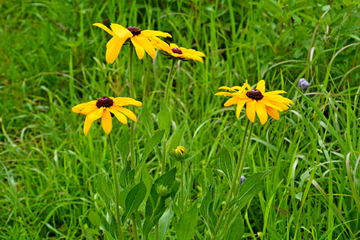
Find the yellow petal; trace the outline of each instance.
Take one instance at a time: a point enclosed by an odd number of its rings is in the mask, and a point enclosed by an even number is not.
[[[118,24],[111,24],[110,26],[114,33],[120,38],[125,38],[125,40],[133,36],[133,35],[129,30]]]
[[[270,107],[276,109],[280,111],[282,111],[281,108],[278,107],[272,104],[265,99],[265,96],[264,98],[260,100],[260,101],[268,107]]]
[[[273,91],[264,93],[263,95],[266,96],[270,96],[279,94],[283,93],[287,93],[285,91],[281,90],[276,90],[278,91]]]
[[[115,110],[119,111],[132,120],[136,122],[137,120],[136,115],[130,110],[122,107],[116,106],[112,106],[111,109],[117,109]]]
[[[246,102],[246,112],[248,119],[252,122],[256,121],[255,120],[255,108],[256,100],[250,100]]]
[[[247,101],[250,101],[248,100],[242,100],[237,103],[236,116],[238,120],[242,109]]]
[[[114,43],[115,43],[118,38],[117,36],[113,37],[108,41],[108,43],[106,44],[106,48],[111,48]]]
[[[265,92],[265,81],[263,80],[261,80],[257,85],[256,89],[259,90],[263,95]]]
[[[119,98],[114,98],[113,101],[114,101],[114,105],[121,106],[131,105],[138,106],[142,106],[142,103],[141,102],[136,100],[132,98],[126,97],[117,97]]]
[[[73,107],[72,110],[73,112],[78,113],[79,113],[84,109],[88,107],[90,107],[95,106],[95,105],[97,101],[95,100],[96,101],[92,101],[85,103],[79,104]]]
[[[144,30],[140,32],[142,33],[141,34],[145,36],[151,37],[152,36],[170,37],[173,37],[168,33],[160,31],[148,30]]]
[[[270,107],[266,106],[266,110],[269,115],[276,120],[279,120],[280,116],[279,118],[279,112],[277,110]]]
[[[268,118],[268,116],[266,110],[266,106],[260,101],[256,101],[255,108],[256,106],[256,112],[259,118],[262,125],[263,125],[267,122]]]
[[[111,30],[104,25],[100,23],[97,23],[93,24],[93,25],[98,27],[104,30],[108,33],[113,36],[114,34]]]
[[[113,113],[118,120],[119,121],[123,124],[127,124],[127,119],[123,114],[118,111],[114,109],[114,106],[111,106],[109,109],[110,112]]]
[[[223,86],[218,89],[223,89],[231,91],[236,91],[234,89],[226,86]]]
[[[219,96],[234,96],[237,94],[235,93],[223,92],[219,92],[214,95]]]
[[[224,105],[225,107],[230,106],[237,103],[239,100],[240,99],[235,98],[231,98],[225,102]]]
[[[177,45],[173,43],[171,43],[170,46],[171,50],[173,48],[179,48],[178,45]]]
[[[111,132],[112,128],[112,120],[111,115],[108,109],[106,108],[103,110],[101,122],[102,123],[102,127],[105,133],[108,134]]]
[[[155,50],[154,46],[151,43],[147,38],[143,37],[133,37],[137,39],[139,43],[152,58],[155,58],[156,53]]]
[[[119,54],[124,42],[125,42],[124,38],[116,38],[115,42],[112,44],[110,48],[107,48],[106,53],[106,61],[111,64],[114,62]]]
[[[143,47],[140,44],[136,38],[137,37],[131,37],[131,41],[135,48],[136,52],[137,55],[139,59],[142,59],[144,55],[145,51]]]
[[[102,111],[103,113],[104,108],[99,108],[101,109],[96,110],[87,116],[85,120],[84,127],[84,133],[87,138],[88,134],[88,133],[93,122],[94,121],[98,119],[102,116]]]
[[[96,106],[93,106],[85,108],[80,111],[81,114],[88,115],[94,111],[98,109],[98,107]]]

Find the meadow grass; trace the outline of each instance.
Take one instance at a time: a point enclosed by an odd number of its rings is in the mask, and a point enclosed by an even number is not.
[[[244,109],[237,123],[233,107],[223,107],[226,98],[214,95],[220,86],[242,85],[247,79],[253,87],[260,79],[264,79],[268,90],[284,89],[295,104],[276,121],[272,119],[262,126],[257,118],[255,123],[243,175],[247,177],[255,173],[272,169],[265,179],[263,190],[247,204],[239,209],[244,217],[246,239],[360,239],[359,163],[360,147],[359,109],[360,75],[360,22],[359,3],[355,1],[233,1],[131,1],[58,1],[54,0],[26,1],[0,1],[0,126],[0,239],[108,239],[100,228],[99,215],[104,212],[104,204],[96,190],[102,178],[111,172],[111,156],[107,140],[99,121],[94,123],[87,138],[82,131],[84,117],[70,112],[74,105],[104,96],[129,96],[129,46],[124,46],[114,64],[107,64],[105,60],[106,44],[110,36],[92,25],[97,22],[112,23],[167,32],[174,36],[170,41],[205,53],[204,63],[181,62],[176,64],[171,91],[171,118],[168,150],[175,147],[170,143],[175,132],[184,131],[180,143],[191,151],[192,157],[185,166],[186,198],[185,211],[196,210],[208,193],[212,196],[214,213],[218,216],[226,198],[229,184],[221,166],[219,157],[223,147],[228,149],[232,158],[231,166],[235,166],[246,117]],[[148,54],[142,61],[134,57],[134,81],[138,100],[143,102],[143,107],[134,110],[139,119],[136,125],[135,154],[139,160],[148,139],[159,130],[158,116],[164,96],[165,85],[171,62],[159,53],[154,60]],[[125,166],[128,154],[121,149],[129,137],[129,127],[113,121],[113,136],[119,167]],[[176,232],[180,216],[174,203],[160,226],[168,226],[160,234],[163,239],[179,239]],[[161,146],[150,153],[143,168],[135,170],[154,180],[159,175]],[[195,219],[194,239],[209,239],[211,233],[200,212]],[[303,92],[296,84],[300,78],[306,78],[312,87]],[[153,129],[144,124],[144,110],[152,115]],[[145,203],[140,206],[136,221],[142,221]],[[130,238],[130,224],[124,224],[125,237]],[[180,167],[180,163],[171,161],[169,165]],[[148,237],[154,239],[153,230]]]

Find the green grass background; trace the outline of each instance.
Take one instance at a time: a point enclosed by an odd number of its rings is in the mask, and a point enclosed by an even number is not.
[[[187,166],[189,204],[199,204],[211,183],[217,186],[215,203],[218,216],[228,184],[219,168],[219,155],[224,142],[231,142],[237,155],[241,129],[246,117],[243,111],[237,126],[234,109],[222,107],[227,98],[214,96],[220,86],[242,85],[246,79],[254,86],[260,79],[264,79],[268,90],[284,89],[295,104],[291,109],[281,114],[279,122],[271,119],[262,127],[257,119],[254,127],[253,140],[246,159],[245,176],[272,168],[273,172],[266,177],[264,190],[242,211],[246,222],[245,237],[255,240],[259,231],[262,239],[360,239],[359,172],[358,168],[360,149],[359,107],[360,77],[360,14],[358,1],[314,1],[306,0],[272,1],[215,1],[68,1],[30,1],[4,0],[0,5],[0,239],[92,239],[85,233],[84,228],[94,229],[94,239],[104,239],[89,218],[89,211],[99,209],[95,187],[98,177],[111,171],[110,156],[105,135],[99,124],[94,123],[88,138],[83,135],[82,128],[85,117],[71,112],[71,107],[79,103],[97,99],[102,96],[129,96],[128,81],[129,46],[124,46],[114,64],[110,65],[105,62],[105,50],[109,35],[91,24],[98,22],[112,23],[168,32],[174,37],[169,41],[206,53],[204,64],[185,62],[177,65],[171,94],[172,132],[182,127],[186,130],[181,144],[190,149],[195,156]],[[154,61],[148,54],[141,60],[134,58],[134,78],[137,97],[152,112],[155,129],[159,129],[157,121],[170,62],[159,54]],[[140,154],[149,137],[140,117],[136,131],[136,153]],[[209,233],[199,214],[195,239],[207,239]],[[153,152],[147,162],[147,168],[153,177],[159,169],[159,161]],[[127,129],[118,122],[114,121],[112,133],[117,144]],[[311,87],[304,93],[298,90],[297,81],[303,77],[311,83]],[[175,227],[177,220],[174,216],[168,231],[168,239],[176,239]],[[135,112],[139,117],[142,108],[137,108]]]

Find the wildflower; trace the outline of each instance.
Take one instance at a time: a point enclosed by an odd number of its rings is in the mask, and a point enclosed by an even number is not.
[[[266,123],[269,115],[276,120],[279,120],[279,115],[278,111],[283,111],[288,109],[291,104],[295,104],[289,99],[284,97],[278,94],[285,93],[287,92],[281,90],[269,92],[265,92],[265,81],[261,80],[257,85],[257,89],[251,89],[250,85],[246,82],[242,87],[236,86],[231,88],[227,87],[221,87],[218,89],[224,89],[232,92],[221,92],[214,94],[216,95],[231,96],[232,98],[225,102],[224,106],[230,106],[237,103],[236,115],[239,120],[240,112],[246,103],[246,113],[248,118],[251,122],[255,122],[255,111],[259,118],[262,125]]]
[[[241,186],[246,179],[243,175],[241,175],[240,184],[239,183],[240,187],[241,187]]]
[[[188,60],[190,59],[199,61],[199,62],[203,63],[203,59],[200,57],[205,57],[205,54],[201,52],[191,49],[187,49],[182,47],[178,47],[178,45],[172,43],[169,45],[164,42],[158,42],[160,43],[154,44],[155,48],[156,48],[163,51],[166,55],[172,58],[183,60]]]
[[[143,58],[145,51],[153,58],[155,57],[156,53],[154,48],[153,43],[159,43],[163,42],[156,36],[165,37],[172,37],[169,33],[159,31],[147,30],[142,30],[134,26],[126,28],[118,24],[110,24],[111,30],[104,25],[100,23],[92,24],[104,30],[108,33],[113,36],[109,41],[106,46],[106,61],[109,63],[113,63],[119,54],[123,44],[126,40],[130,39],[132,44],[134,45],[137,56],[141,59]]]
[[[131,98],[125,97],[120,97],[116,98],[110,97],[102,97],[96,101],[91,101],[87,103],[83,103],[75,106],[72,109],[73,112],[82,114],[87,115],[84,125],[84,133],[86,137],[94,120],[101,118],[102,127],[106,134],[110,133],[112,129],[112,120],[111,118],[113,114],[122,124],[127,124],[127,120],[126,116],[132,120],[137,122],[137,119],[134,113],[128,109],[123,107],[127,105],[142,106],[142,103]]]
[[[310,83],[308,82],[307,81],[305,78],[301,78],[298,82],[299,87],[304,91],[306,91],[309,86],[310,88]]]

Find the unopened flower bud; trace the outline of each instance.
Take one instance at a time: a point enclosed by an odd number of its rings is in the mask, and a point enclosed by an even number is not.
[[[172,149],[172,153],[170,153],[170,157],[175,160],[180,161],[181,161],[185,160],[188,156],[188,152],[186,148],[182,146],[178,146],[176,149]]]
[[[246,179],[244,176],[241,176],[240,182],[239,186],[240,184],[240,188],[241,186]]]
[[[157,185],[156,188],[157,193],[161,196],[166,196],[172,191],[170,190],[165,186],[161,184],[162,185]]]
[[[306,91],[309,86],[310,88],[310,83],[308,82],[307,81],[305,78],[301,78],[298,82],[299,87],[304,91]]]

